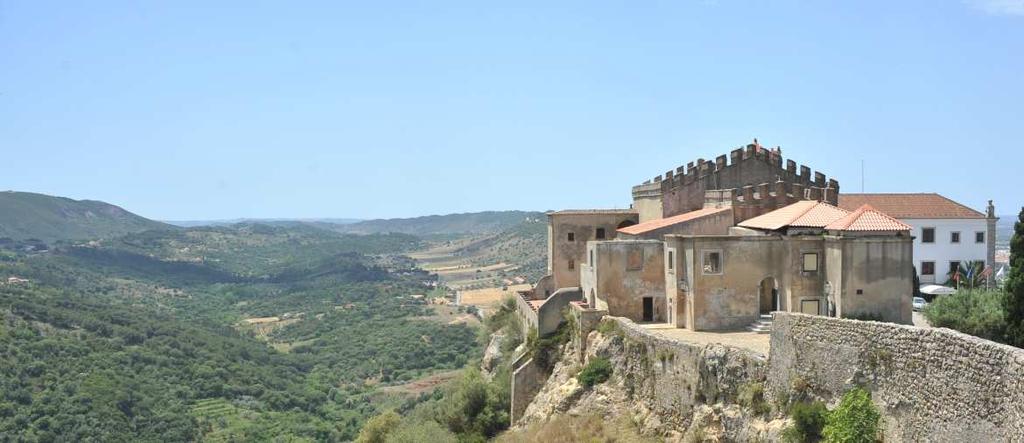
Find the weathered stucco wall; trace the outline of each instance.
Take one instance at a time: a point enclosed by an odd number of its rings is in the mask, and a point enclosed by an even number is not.
[[[838,263],[829,262],[829,266],[840,266],[842,270],[839,281],[832,281],[837,317],[874,316],[886,321],[908,324],[912,323],[913,265],[913,249],[910,237],[890,237],[844,238],[840,240],[826,236],[826,243],[830,258],[840,257]]]
[[[639,222],[642,223],[646,221],[658,219],[662,218],[663,210],[662,205],[661,184],[657,183],[649,183],[635,186],[632,188],[633,202],[633,209],[637,211],[639,216]]]
[[[527,358],[526,353],[513,363],[513,373],[511,379],[511,419],[513,423],[522,416],[527,407],[533,400],[540,389],[543,385],[546,379],[546,375],[540,367],[532,358]]]
[[[582,293],[579,288],[561,288],[547,298],[543,305],[540,306],[537,312],[537,322],[536,326],[539,336],[543,337],[556,331],[559,325],[564,319],[563,312],[572,301],[583,301]]]
[[[554,288],[580,287],[580,266],[585,260],[587,242],[596,239],[598,229],[603,229],[606,240],[614,239],[617,234],[616,230],[623,224],[635,224],[638,220],[637,212],[631,210],[609,211],[596,210],[592,211],[565,211],[549,213],[549,272],[553,277]],[[571,232],[573,239],[568,240]]]
[[[593,251],[594,263],[584,268],[583,277],[584,283],[583,290],[589,302],[590,295],[594,295],[596,308],[607,310],[610,315],[629,318],[635,321],[644,321],[643,298],[650,298],[653,316],[650,321],[664,322],[667,318],[666,298],[664,270],[664,242],[656,240],[625,240],[621,240],[588,243],[588,258]]]
[[[854,385],[861,385],[871,391],[873,400],[883,414],[885,442],[937,441],[960,442],[1018,441],[1024,440],[1024,350],[992,342],[946,329],[918,328],[890,323],[868,322],[776,312],[771,335],[771,346],[768,375],[768,392],[777,397],[797,395],[796,389],[826,400],[835,400]]]

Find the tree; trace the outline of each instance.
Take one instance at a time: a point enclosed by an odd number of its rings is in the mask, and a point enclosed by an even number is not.
[[[389,433],[402,423],[402,417],[393,411],[388,411],[384,413],[374,417],[367,421],[360,432],[357,443],[384,443],[388,437]]]
[[[1014,227],[1014,232],[1010,244],[1010,272],[1005,286],[1007,294],[1006,300],[1007,330],[1007,342],[1018,347],[1024,347],[1024,208],[1023,206]]]

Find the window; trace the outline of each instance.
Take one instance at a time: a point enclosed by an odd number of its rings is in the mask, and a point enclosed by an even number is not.
[[[704,274],[722,274],[722,251],[703,251],[702,269]]]
[[[805,272],[814,272],[818,271],[818,253],[804,253],[803,256],[802,270]]]
[[[976,243],[985,243],[985,232],[980,232],[980,231],[975,233],[975,238]]]
[[[952,243],[960,243],[960,232],[953,231],[955,232],[951,232],[950,241]]]
[[[568,259],[568,268],[569,270],[573,270],[575,266],[575,264],[574,260],[570,259],[569,261]]]
[[[950,261],[949,264],[949,273],[954,273],[958,271],[960,265],[960,261]]]
[[[673,271],[674,267],[674,251],[669,249],[668,254],[668,269]]]
[[[596,231],[596,239],[605,239],[605,229],[603,228],[597,228]]]
[[[935,261],[921,261],[921,275],[934,276],[935,272]]]
[[[567,235],[567,240],[570,242],[574,242],[575,240],[575,236],[573,232],[569,232]]]
[[[935,243],[935,228],[922,228],[922,243]]]

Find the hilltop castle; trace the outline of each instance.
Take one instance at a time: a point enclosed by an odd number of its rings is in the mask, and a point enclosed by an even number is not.
[[[608,314],[643,322],[665,323],[693,330],[731,330],[756,325],[771,311],[790,311],[830,316],[871,318],[910,324],[913,271],[911,227],[866,205],[851,211],[837,207],[840,183],[791,160],[784,161],[780,148],[766,149],[756,141],[709,162],[701,158],[632,187],[633,206],[627,210],[567,210],[548,213],[548,273],[531,290],[520,293],[519,312],[523,321],[543,335],[554,331],[562,320],[561,311],[569,306],[592,319]]]

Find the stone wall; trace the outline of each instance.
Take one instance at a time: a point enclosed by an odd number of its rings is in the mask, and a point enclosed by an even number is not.
[[[520,427],[562,414],[578,415],[597,414],[612,420],[627,417],[638,426],[644,435],[661,437],[668,441],[779,441],[785,421],[758,414],[738,404],[739,392],[745,387],[764,382],[767,369],[766,359],[754,352],[715,344],[692,344],[664,338],[648,331],[628,319],[617,317],[604,317],[616,325],[605,333],[580,328],[586,334],[584,352],[571,348],[577,341],[572,341],[532,403],[521,415],[516,413],[512,423]],[[613,366],[612,378],[606,382],[588,389],[578,383],[575,377],[582,365],[595,356],[607,358]]]
[[[789,160],[783,161],[781,150],[762,149],[756,142],[709,161],[701,159],[670,171],[634,188],[634,194],[641,193],[653,182],[661,185],[663,217],[668,217],[698,209],[705,205],[705,191],[734,189],[737,197],[742,197],[742,210],[735,213],[743,219],[754,216],[779,205],[787,196],[791,196],[793,201],[803,199],[822,200],[836,205],[840,184],[819,171],[812,172],[810,168]]]
[[[1024,350],[992,342],[946,329],[918,328],[888,323],[866,322],[789,313],[775,313],[772,334],[767,390],[777,398],[804,394],[834,402],[849,388],[859,385],[868,389],[883,415],[885,442],[913,441],[1022,441],[1024,437]]]
[[[510,418],[513,423],[521,417],[523,413],[533,400],[547,378],[542,368],[531,359],[524,354],[512,364],[513,372],[511,379],[511,393],[510,397],[511,411],[511,417]]]

